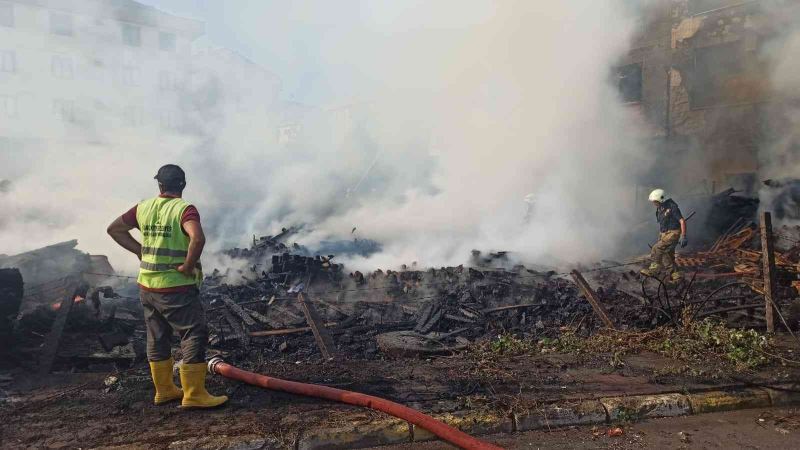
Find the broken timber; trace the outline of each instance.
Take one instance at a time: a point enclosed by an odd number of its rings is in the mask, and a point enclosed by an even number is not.
[[[244,321],[246,325],[251,327],[256,325],[256,324],[252,317],[240,306],[234,302],[231,298],[227,297],[223,297],[223,301],[228,308],[235,314]]]
[[[312,327],[301,327],[297,328],[291,328],[272,330],[250,332],[249,335],[253,337],[260,337],[275,336],[292,334],[301,333],[312,331]],[[326,323],[324,327],[331,327],[336,325],[336,323]]]
[[[595,313],[608,328],[615,329],[615,326],[598,300],[596,295],[580,272],[573,270],[571,274],[577,285],[578,285],[593,308]]]
[[[269,319],[265,316],[261,314],[256,311],[248,309],[246,312],[251,315],[254,319],[262,323],[263,324],[269,324]]]
[[[238,340],[242,344],[246,347],[248,347],[250,342],[250,337],[248,333],[246,333],[241,324],[231,313],[227,308],[222,310],[223,315],[230,326],[234,334],[234,338]]]
[[[71,278],[65,282],[64,296],[60,304],[56,317],[43,345],[43,349],[40,357],[38,370],[40,375],[46,375],[51,371],[58,349],[63,332],[65,326],[70,312],[75,301],[77,286],[77,281]]]
[[[761,216],[760,227],[762,250],[762,258],[764,285],[764,292],[766,312],[765,313],[767,332],[775,332],[774,323],[775,287],[776,287],[775,268],[775,259],[771,219],[771,214],[768,212],[762,212]]]
[[[321,352],[324,359],[328,360],[332,359],[336,352],[336,348],[334,343],[327,331],[322,325],[323,323],[318,313],[312,304],[306,301],[301,291],[297,298],[300,305],[305,315],[306,320],[313,333],[316,342]]]

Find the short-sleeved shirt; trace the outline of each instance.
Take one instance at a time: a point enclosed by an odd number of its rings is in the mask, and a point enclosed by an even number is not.
[[[195,221],[200,222],[200,216],[198,211],[195,206],[191,205],[184,210],[181,219],[182,233],[187,234],[183,226],[188,221]],[[184,292],[196,290],[196,287],[192,286],[182,286],[167,288],[147,288],[139,284],[140,289],[151,292],[164,293]],[[129,226],[139,229],[139,224],[137,218],[137,211],[138,205],[134,205],[133,207],[122,215],[122,221]],[[169,198],[174,196],[162,194],[159,196]]]
[[[680,222],[683,217],[678,205],[671,199],[666,199],[657,209],[656,214],[657,220],[659,224],[660,232],[664,232],[681,229]]]
[[[137,211],[138,205],[135,205],[122,215],[122,221],[129,226],[139,229],[139,226],[137,218]],[[194,205],[189,205],[183,213],[181,220],[181,225],[185,224],[186,222],[194,220],[195,221],[200,222],[200,216],[198,211]],[[174,196],[162,194],[158,197],[166,198],[170,198]],[[182,231],[186,234],[185,230]]]

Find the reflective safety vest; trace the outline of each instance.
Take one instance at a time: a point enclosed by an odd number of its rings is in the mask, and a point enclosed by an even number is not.
[[[181,226],[181,219],[184,212],[190,204],[180,198],[157,197],[138,203],[136,214],[142,237],[142,258],[137,282],[144,287],[157,289],[191,285],[197,284],[195,277],[189,277],[177,271],[177,267],[183,264],[187,255],[190,239],[183,232]]]

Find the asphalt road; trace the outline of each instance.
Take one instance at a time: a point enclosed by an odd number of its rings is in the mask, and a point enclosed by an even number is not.
[[[508,449],[694,449],[800,449],[800,409],[767,408],[659,419],[623,426],[623,435],[618,437],[608,437],[606,433],[610,427],[581,427],[559,430],[530,432],[486,437],[487,440]],[[432,442],[383,447],[382,450],[436,450],[454,448],[440,442]]]

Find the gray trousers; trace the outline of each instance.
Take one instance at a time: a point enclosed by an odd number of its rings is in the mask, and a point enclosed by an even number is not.
[[[183,361],[187,363],[200,363],[205,362],[208,334],[205,312],[199,298],[198,290],[193,290],[188,292],[168,293],[158,293],[150,292],[140,289],[140,296],[144,311],[144,315],[147,332],[147,355],[149,361],[162,361],[171,358],[171,346],[174,332],[179,335]]]

